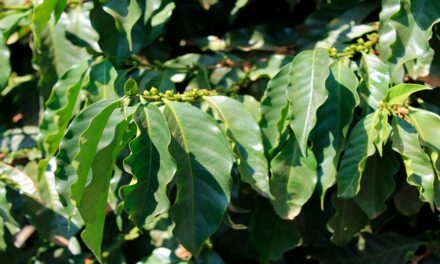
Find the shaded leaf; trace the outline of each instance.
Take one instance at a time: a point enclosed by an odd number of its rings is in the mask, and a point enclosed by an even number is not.
[[[335,213],[328,223],[328,227],[333,234],[331,238],[332,242],[338,246],[342,246],[346,244],[352,240],[353,236],[359,232],[369,221],[368,217],[356,203],[351,199],[340,199],[333,195],[332,199],[332,203],[335,209]]]
[[[298,245],[299,245],[301,238],[296,225],[296,221],[284,220],[279,218],[272,208],[268,201],[261,198],[258,201],[258,206],[255,210],[252,216],[249,228],[249,234],[250,238],[257,249],[263,263],[268,263],[272,260],[278,260],[282,258],[282,254],[288,250]]]
[[[365,171],[363,172],[360,191],[354,200],[370,219],[373,219],[382,213],[387,209],[385,202],[393,193],[395,186],[393,177],[399,169],[399,163],[391,149],[386,146],[384,154],[382,157],[376,154],[368,158],[365,166]]]

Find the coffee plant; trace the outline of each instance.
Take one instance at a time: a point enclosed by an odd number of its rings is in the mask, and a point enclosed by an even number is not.
[[[277,0],[271,1],[249,0],[2,0],[0,4],[0,145],[0,263],[375,263],[440,263],[440,0]]]

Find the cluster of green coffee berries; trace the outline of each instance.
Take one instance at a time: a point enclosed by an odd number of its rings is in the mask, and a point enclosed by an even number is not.
[[[346,57],[351,57],[357,53],[363,52],[368,53],[375,52],[374,47],[378,42],[378,34],[376,33],[366,34],[366,40],[362,37],[357,39],[356,43],[352,44],[349,46],[343,49],[343,51],[339,53],[337,49],[334,47],[329,48],[328,51],[330,56],[335,58]]]
[[[147,101],[161,101],[164,99],[173,101],[190,102],[194,102],[200,99],[204,96],[217,95],[216,91],[213,91],[205,89],[194,89],[187,91],[183,93],[176,93],[172,90],[168,90],[163,93],[158,91],[158,88],[153,87],[149,90],[145,90],[142,95],[142,98]]]

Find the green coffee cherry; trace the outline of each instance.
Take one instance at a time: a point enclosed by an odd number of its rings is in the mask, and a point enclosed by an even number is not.
[[[149,96],[150,94],[150,92],[146,90],[144,90],[143,93],[144,96]]]

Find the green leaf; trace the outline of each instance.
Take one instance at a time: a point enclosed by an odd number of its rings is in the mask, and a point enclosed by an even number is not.
[[[359,192],[361,177],[365,168],[365,165],[367,158],[375,153],[375,148],[374,143],[378,135],[378,131],[376,129],[376,125],[379,120],[379,112],[375,112],[370,114],[358,122],[352,130],[349,138],[347,147],[345,149],[337,176],[338,193],[338,197],[347,198],[353,197]]]
[[[326,192],[335,182],[340,155],[344,147],[349,126],[352,121],[354,107],[358,104],[359,100],[356,90],[358,83],[357,78],[351,69],[344,65],[342,60],[331,65],[330,69],[331,73],[326,83],[329,96],[327,100],[317,112],[317,123],[311,134],[313,145],[313,150],[317,160],[318,168],[319,190],[321,194],[321,205],[322,207]]]
[[[124,92],[126,96],[132,97],[138,94],[138,91],[139,89],[136,81],[130,78],[130,79],[127,80],[124,85]]]
[[[367,233],[363,234],[365,241],[365,248],[361,249],[353,246],[342,248],[336,247],[332,249],[318,252],[320,253],[317,254],[322,256],[317,258],[324,264],[372,264],[370,263],[379,264],[399,264],[407,262],[407,257],[410,252],[416,252],[419,247],[423,245],[423,241],[418,240],[406,237],[399,234],[389,232],[391,233],[369,234]]]
[[[246,109],[243,104],[233,99],[223,96],[210,96],[205,98],[206,102],[217,112],[223,122],[228,135],[234,143],[234,150],[238,158],[238,168],[242,180],[247,183],[264,197],[273,198],[269,185],[269,175],[268,162],[265,157],[261,133],[257,122],[254,118],[251,112]]]
[[[144,17],[144,24],[147,25],[148,34],[147,43],[150,43],[158,37],[159,37],[163,30],[166,22],[169,20],[175,7],[175,3],[170,0],[145,0]]]
[[[2,69],[0,72],[0,91],[4,89],[8,83],[9,75],[11,74],[10,57],[10,52],[8,46],[7,48],[6,40],[2,33],[0,31],[0,68]]]
[[[42,42],[38,52],[36,51],[33,52],[33,65],[40,74],[39,86],[42,88],[43,95],[47,98],[50,94],[50,90],[59,78],[70,68],[74,65],[81,63],[88,60],[90,56],[85,49],[75,45],[67,38],[67,33],[82,39],[86,39],[93,44],[97,38],[96,32],[92,29],[88,17],[88,10],[86,6],[79,6],[73,9],[70,9],[68,13],[61,16],[59,22],[55,25],[49,22],[42,32]]]
[[[410,107],[409,110],[408,116],[411,121],[416,129],[421,139],[423,144],[429,147],[438,152],[440,152],[440,116],[432,112],[426,110]]]
[[[271,191],[275,197],[271,202],[276,212],[281,218],[293,220],[299,214],[302,207],[312,195],[317,182],[316,161],[312,151],[307,149],[306,156],[302,154],[296,139],[292,136],[282,149],[274,158],[271,162],[271,169],[272,175],[270,182]]]
[[[430,48],[429,41],[432,36],[432,26],[440,20],[440,3],[437,1],[428,1],[424,0],[420,1],[403,0],[401,1],[386,1],[386,7],[381,15],[381,26],[379,42],[380,43],[379,50],[382,54],[382,49],[384,49],[384,55],[381,57],[390,64],[392,72],[393,81],[399,81],[397,78],[398,73],[406,63],[415,60],[418,62],[421,57],[423,61],[428,61],[428,68],[433,55],[432,49]],[[426,53],[430,53],[431,59],[426,60]]]
[[[381,157],[377,154],[367,159],[365,170],[362,176],[360,191],[354,200],[370,219],[373,219],[385,211],[386,211],[387,207],[385,203],[388,198],[392,195],[395,185],[393,177],[399,169],[399,163],[391,149],[386,146],[384,155]]]
[[[54,10],[55,12],[55,23],[59,19],[63,11],[66,4],[67,0],[42,0],[44,1],[33,9],[32,21],[34,37],[37,48],[39,48],[41,43],[42,33],[46,27],[50,20],[51,15]]]
[[[338,246],[342,246],[350,242],[354,235],[358,233],[369,221],[368,217],[362,210],[354,201],[353,199],[340,199],[335,196],[332,197],[332,203],[335,209],[335,213],[328,223],[328,228],[333,234],[331,238],[332,242]]]
[[[135,24],[140,18],[142,16],[142,12],[141,8],[137,2],[137,0],[109,0],[104,2],[103,6],[103,10],[109,14],[114,18],[116,23],[116,27],[121,31],[125,33],[127,39],[129,50],[132,51],[133,49],[132,30]]]
[[[176,180],[177,188],[177,194],[176,201],[171,210],[171,216],[176,225],[173,233],[181,244],[192,253],[196,255],[206,239],[216,231],[221,222],[230,198],[231,172],[233,161],[233,155],[229,148],[227,139],[213,118],[195,107],[184,103],[167,101],[164,113],[173,138],[170,150],[176,160],[177,166]]]
[[[130,142],[130,148],[131,152],[124,162],[124,167],[134,176],[135,181],[131,184],[122,188],[121,192],[124,202],[124,208],[129,215],[129,217],[140,229],[145,224],[151,223],[158,215],[165,212],[169,207],[170,203],[167,196],[167,186],[171,181],[176,171],[176,165],[174,160],[168,150],[171,140],[171,136],[165,119],[157,107],[153,103],[148,105],[139,107],[134,114],[133,118],[137,126],[137,137]]]
[[[40,128],[41,138],[41,144],[48,157],[54,155],[57,150],[59,145],[76,108],[78,107],[80,89],[82,88],[84,77],[88,68],[88,62],[82,62],[81,64],[75,65],[63,74],[52,89],[52,93],[46,103]]]
[[[307,143],[310,133],[317,121],[316,113],[318,108],[325,102],[328,96],[328,92],[325,88],[325,82],[329,74],[329,56],[326,50],[320,48],[310,51],[304,51],[298,54],[294,59],[291,65],[289,80],[290,84],[287,88],[287,94],[290,104],[290,124],[297,139],[302,153],[306,154]]]
[[[115,90],[115,83],[117,76],[117,71],[108,60],[104,60],[100,62],[91,66],[90,72],[88,78],[88,82],[85,86],[84,89],[88,91],[88,98],[91,103],[106,99],[115,99],[119,97]]]
[[[419,136],[413,126],[412,126],[400,118],[393,117],[393,130],[394,132],[392,137],[393,149],[397,152],[401,154],[405,167],[407,175],[407,182],[411,185],[415,186],[419,191],[421,200],[433,204],[434,194],[434,180],[435,174],[431,165],[431,162],[428,155],[423,150],[419,141]]]
[[[257,249],[263,264],[264,263],[268,263],[272,260],[278,260],[282,258],[283,253],[299,245],[301,238],[295,221],[285,220],[279,218],[267,200],[260,198],[257,203],[258,205],[254,212],[250,221],[249,232],[250,238]]]
[[[426,86],[417,84],[403,83],[404,84],[399,84],[395,86],[394,86],[387,91],[385,96],[383,100],[385,104],[386,103],[390,105],[403,105],[408,98],[411,94],[419,91],[432,89]]]
[[[94,104],[84,109],[71,123],[60,145],[59,151],[56,157],[57,168],[55,172],[55,177],[57,188],[61,202],[70,216],[74,214],[74,212],[71,201],[71,189],[73,184],[77,184],[78,177],[77,170],[79,168],[79,164],[76,159],[82,147],[84,147],[80,138],[85,131],[93,124],[91,123],[103,122],[99,120],[107,120],[113,111],[122,105],[119,100],[105,100]],[[91,156],[85,159],[89,165],[94,155],[92,153]],[[83,152],[82,155],[87,154],[87,152]],[[97,135],[98,135],[100,131],[96,131]],[[87,179],[83,179],[80,181],[84,181]]]
[[[263,141],[265,145],[265,150],[269,153],[278,146],[281,134],[286,126],[286,120],[288,109],[287,92],[287,88],[289,81],[290,65],[286,65],[276,74],[274,78],[269,81],[267,88],[262,99],[260,108],[261,114],[260,126],[263,133]]]
[[[388,109],[386,108],[381,108],[376,110],[378,113],[378,119],[379,119],[375,127],[377,132],[377,136],[375,140],[374,139],[374,144],[380,156],[382,156],[383,148],[383,147],[387,142],[391,133],[392,129],[392,127],[388,122],[389,117],[390,113]]]
[[[83,241],[99,260],[101,256],[101,245],[103,236],[106,211],[107,199],[109,191],[110,180],[112,176],[114,164],[118,153],[127,143],[124,139],[124,135],[128,126],[128,122],[120,109],[115,109],[106,119],[96,118],[93,120],[89,127],[80,137],[80,141],[85,142],[80,146],[80,151],[75,159],[79,164],[77,171],[78,173],[78,181],[72,187],[72,196],[76,201],[77,207],[85,223],[85,229],[81,234]],[[82,167],[85,155],[91,159],[86,162],[91,165],[86,168]],[[85,150],[89,153],[84,154]]]
[[[387,67],[377,56],[369,54],[363,54],[362,56],[361,63],[359,69],[359,74],[362,79],[359,85],[359,91],[362,102],[364,105],[368,105],[370,107],[374,110],[378,108],[380,100],[383,100],[388,89],[390,83],[390,79]]]

